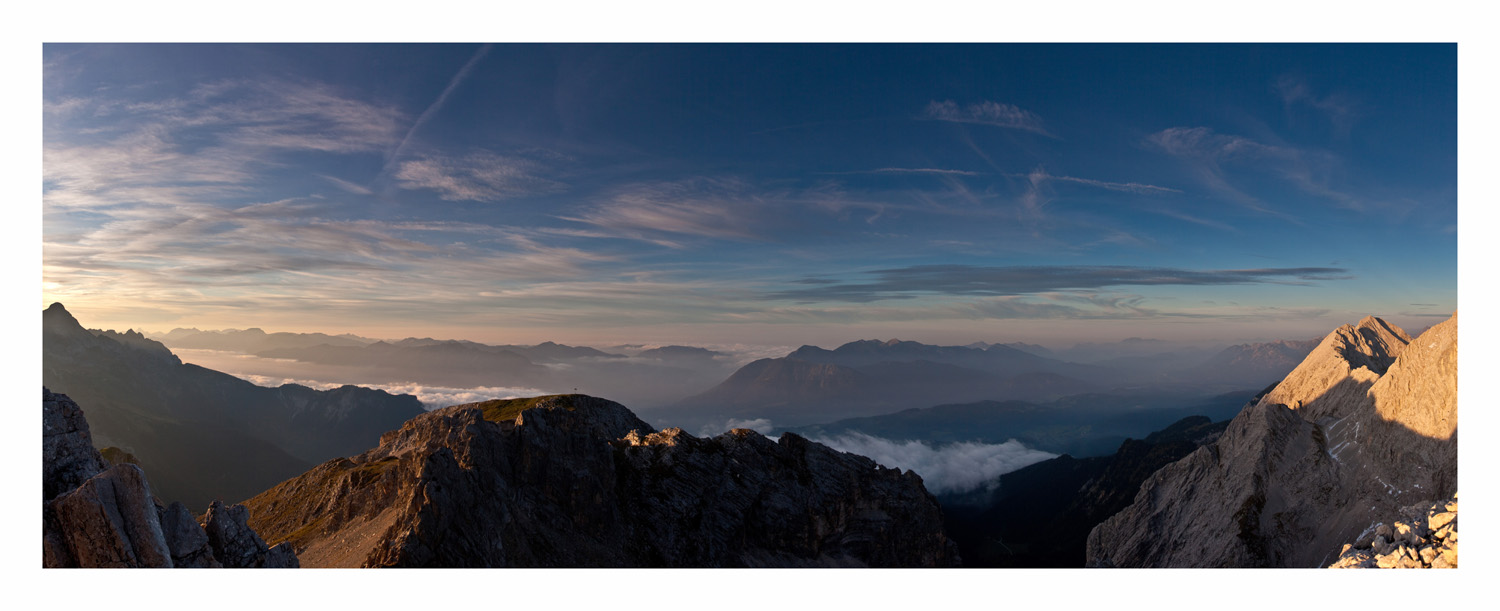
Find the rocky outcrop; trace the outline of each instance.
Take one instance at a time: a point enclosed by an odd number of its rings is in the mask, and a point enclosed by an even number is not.
[[[1323,567],[1370,524],[1415,503],[1449,498],[1457,489],[1457,437],[1456,380],[1457,315],[1413,340],[1398,328],[1373,316],[1334,331],[1280,384],[1235,418],[1219,440],[1154,473],[1142,486],[1132,504],[1091,531],[1087,551],[1090,566],[1270,566]]]
[[[142,468],[128,463],[108,465],[93,447],[89,427],[79,406],[66,396],[44,389],[43,489],[43,567],[201,567],[236,566],[297,567],[297,558],[286,545],[270,551],[246,525],[243,505],[217,521],[211,511],[208,532],[197,524],[185,506],[177,501],[166,507],[154,498]],[[214,531],[237,533],[237,538],[214,540]],[[232,560],[222,564],[217,558]]]
[[[233,568],[298,568],[298,561],[290,546],[282,545],[270,549],[257,533],[248,526],[248,511],[244,505],[224,506],[220,501],[213,501],[206,515],[203,529],[206,533],[206,540],[216,559],[226,567]]]
[[[712,438],[697,438],[676,428],[658,432],[617,403],[580,394],[457,405],[423,415],[382,436],[379,446],[354,458],[331,460],[248,501],[252,526],[270,541],[291,543],[305,565],[339,567],[524,567],[953,566],[958,560],[954,545],[943,533],[938,506],[916,474],[881,467],[866,458],[836,451],[789,433],[776,442],[750,430],[737,429]]]
[[[1329,568],[1458,568],[1458,501],[1456,493],[1451,500],[1426,507],[1412,506],[1402,513],[1407,518],[1390,523],[1375,523],[1362,532],[1355,543],[1345,544],[1339,557]]]

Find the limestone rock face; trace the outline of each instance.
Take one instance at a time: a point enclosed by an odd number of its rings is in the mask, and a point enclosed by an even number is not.
[[[1090,566],[1244,567],[1249,566],[1320,567],[1339,555],[1341,547],[1377,521],[1415,503],[1429,503],[1452,496],[1457,490],[1456,315],[1412,340],[1399,328],[1374,317],[1335,330],[1278,386],[1240,414],[1217,441],[1156,472],[1142,486],[1132,504],[1091,531],[1087,551]]]
[[[144,475],[135,465],[118,465],[91,478],[75,489],[59,496],[47,504],[48,513],[58,527],[58,538],[78,567],[172,567],[171,555],[162,532]]]
[[[64,395],[54,394],[44,387],[43,456],[43,473],[44,501],[77,487],[106,468],[106,464],[99,452],[94,448],[90,431],[81,409],[70,399]]]
[[[958,560],[954,545],[943,534],[938,505],[915,474],[883,468],[866,458],[838,452],[789,433],[776,442],[742,428],[703,440],[676,429],[657,432],[617,403],[578,394],[455,406],[428,413],[383,436],[379,446],[354,458],[329,461],[248,501],[252,525],[271,542],[290,542],[307,566],[570,567],[856,566],[953,566]]]
[[[210,526],[218,529],[205,533],[182,503],[163,506],[156,500],[140,466],[124,463],[108,466],[95,449],[81,408],[65,395],[55,394],[44,388],[44,444],[43,567],[220,567],[215,552],[236,562],[229,566],[298,566],[289,546],[270,551],[245,525],[244,506],[234,505],[229,518],[216,521],[210,513]],[[229,532],[235,536],[213,539],[213,532]]]
[[[1339,557],[1328,568],[1458,568],[1458,501],[1456,493],[1451,500],[1432,504],[1428,507],[1414,506],[1401,513],[1405,517],[1390,524],[1380,523],[1371,525],[1352,543],[1344,545]]]

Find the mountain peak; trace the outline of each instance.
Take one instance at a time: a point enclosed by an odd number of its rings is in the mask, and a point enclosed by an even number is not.
[[[43,312],[43,322],[44,330],[63,331],[81,331],[85,330],[75,317],[59,302],[54,302]]]

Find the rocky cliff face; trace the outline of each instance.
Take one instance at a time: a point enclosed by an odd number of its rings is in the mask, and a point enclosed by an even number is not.
[[[1373,317],[1334,331],[1278,386],[1235,418],[1219,440],[1156,472],[1142,486],[1131,505],[1093,529],[1088,540],[1088,562],[1094,566],[1270,566],[1323,567],[1340,554],[1341,546],[1404,506],[1449,498],[1457,488],[1457,315],[1413,340],[1391,324]]]
[[[93,446],[89,427],[79,406],[65,395],[55,394],[44,388],[43,403],[43,567],[298,567],[298,561],[288,545],[270,549],[247,525],[243,505],[224,509],[216,502],[207,515],[207,530],[198,524],[180,501],[165,507],[154,498],[143,471],[134,464],[123,463],[109,466]]]
[[[619,404],[580,394],[457,405],[420,416],[382,437],[379,446],[356,457],[329,461],[248,501],[253,527],[274,542],[289,542],[307,566],[567,567],[864,566],[953,566],[959,561],[953,544],[943,534],[938,506],[914,473],[883,468],[863,457],[838,452],[789,433],[776,442],[743,428],[700,440],[675,428],[657,432]]]

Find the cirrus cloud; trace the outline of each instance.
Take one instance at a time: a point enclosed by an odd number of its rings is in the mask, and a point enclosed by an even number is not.
[[[985,125],[1033,132],[1044,136],[1055,137],[1046,128],[1040,116],[1032,112],[1013,105],[988,101],[962,106],[950,100],[940,102],[932,100],[919,116],[920,119]]]

